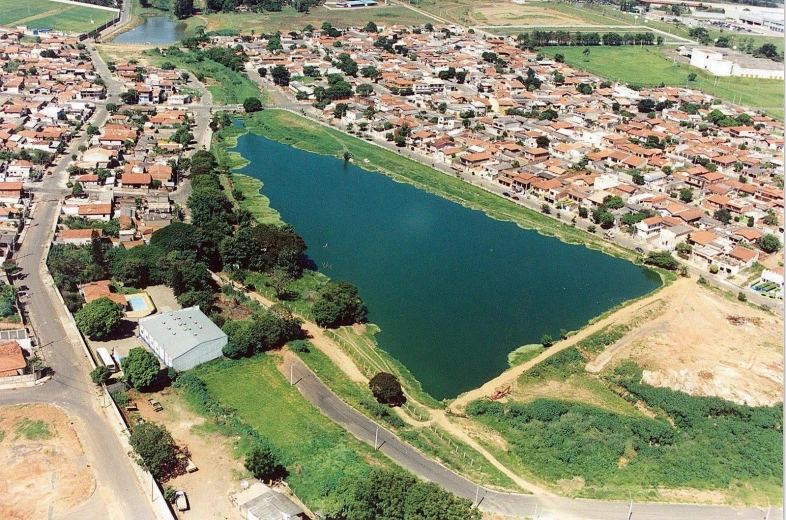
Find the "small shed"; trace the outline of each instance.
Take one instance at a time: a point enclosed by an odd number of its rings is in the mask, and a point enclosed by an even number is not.
[[[258,482],[253,484],[247,489],[230,497],[231,501],[240,511],[246,520],[284,520],[307,519],[305,512],[295,503],[287,497],[273,490],[264,484]]]

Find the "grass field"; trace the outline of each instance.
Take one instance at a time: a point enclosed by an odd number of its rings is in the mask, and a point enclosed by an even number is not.
[[[395,468],[390,460],[355,438],[322,414],[301,396],[297,389],[291,386],[275,365],[281,360],[275,356],[260,356],[233,362],[203,364],[193,372],[205,383],[210,394],[220,402],[234,409],[240,417],[277,447],[289,472],[287,480],[297,495],[313,510],[319,509],[342,477],[362,478],[371,467]]]
[[[433,20],[414,11],[398,5],[357,9],[330,9],[323,7],[312,8],[308,13],[297,13],[292,7],[285,7],[281,12],[249,13],[218,13],[201,15],[184,20],[188,23],[187,35],[200,26],[204,26],[207,31],[226,29],[233,29],[247,34],[253,30],[257,33],[273,33],[277,31],[286,32],[294,30],[301,31],[308,23],[318,28],[326,21],[338,28],[344,28],[350,26],[365,26],[371,19],[378,25],[390,26],[395,24],[412,25],[421,25]]]
[[[556,26],[571,25],[604,25],[620,23],[613,19],[590,13],[586,14],[580,9],[563,9],[562,4],[542,2],[519,4],[508,2],[501,2],[466,0],[419,0],[416,5],[423,10],[444,18],[466,25],[552,25]]]
[[[42,0],[0,0],[0,25],[13,27],[25,24],[29,29],[38,29],[47,28],[60,31],[79,33],[87,32],[111,20],[116,16],[113,12],[89,7],[84,7]]]
[[[513,222],[525,229],[533,229],[544,235],[554,236],[567,243],[580,244],[632,261],[637,257],[634,253],[603,239],[506,200],[455,178],[334,129],[329,128],[289,112],[277,110],[263,110],[246,119],[245,125],[252,131],[271,139],[314,153],[341,157],[345,150],[352,152],[355,163],[363,168],[380,172],[400,182],[407,182],[421,189],[474,209],[482,210],[492,218]]]
[[[603,77],[639,86],[657,86],[662,82],[669,85],[698,89],[720,98],[757,109],[761,109],[776,118],[783,119],[784,93],[784,82],[776,80],[763,80],[747,78],[718,78],[685,63],[674,62],[659,47],[627,47],[593,47],[588,57],[583,56],[584,47],[548,47],[543,49],[544,53],[551,56],[560,53],[564,55],[567,63],[574,67],[585,70]],[[697,73],[697,81],[689,83],[687,78],[690,73]]]
[[[191,58],[190,52],[177,55],[170,53],[166,57],[152,51],[144,52],[144,59],[152,65],[159,66],[165,62],[173,63],[177,68],[189,70],[205,85],[212,95],[214,103],[230,105],[242,103],[247,97],[262,97],[259,87],[244,74],[232,70],[220,64],[207,59],[200,61]]]

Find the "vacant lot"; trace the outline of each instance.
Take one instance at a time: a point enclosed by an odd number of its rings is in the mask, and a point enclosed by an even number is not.
[[[88,7],[84,7],[42,0],[0,0],[0,25],[7,26],[25,25],[29,28],[34,29],[47,28],[60,31],[81,33],[89,31],[111,20],[116,16],[114,12]]]
[[[580,10],[564,10],[561,5],[542,2],[517,4],[508,1],[502,2],[462,0],[423,0],[418,3],[418,7],[446,19],[468,25],[527,25],[532,26],[547,25],[552,26],[611,24],[620,23],[615,20],[591,13],[584,13]]]
[[[0,517],[7,520],[51,517],[51,512],[58,514],[68,511],[88,498],[95,486],[93,474],[87,463],[80,443],[67,415],[60,409],[49,405],[37,404],[0,408]]]
[[[278,370],[279,356],[270,355],[230,362],[209,363],[194,370],[195,375],[204,381],[210,394],[223,404],[237,411],[238,416],[276,446],[289,473],[287,480],[296,494],[313,510],[321,508],[327,496],[344,476],[360,478],[372,467],[392,467],[390,460],[359,441],[314,408]]]
[[[207,31],[231,29],[247,33],[253,30],[257,33],[266,33],[299,31],[309,24],[317,28],[324,22],[329,22],[337,28],[345,28],[351,26],[364,26],[372,19],[377,25],[386,26],[398,24],[405,25],[421,25],[433,20],[398,4],[373,8],[347,9],[330,9],[323,7],[312,8],[308,13],[297,13],[292,7],[285,7],[281,12],[247,13],[219,13],[202,15],[188,19],[189,31],[193,31],[199,25],[205,26]]]
[[[631,359],[644,368],[644,381],[656,386],[664,386],[701,396],[716,396],[742,404],[753,406],[771,406],[781,401],[783,392],[783,319],[744,304],[724,299],[712,291],[693,284],[685,284],[663,297],[665,306],[661,314],[630,333],[587,367],[596,371],[621,359]],[[739,324],[734,324],[732,317],[743,317]]]
[[[671,86],[679,86],[693,88],[724,99],[755,108],[760,108],[777,118],[783,119],[784,81],[733,77],[719,78],[711,75],[702,70],[676,60],[674,56],[659,47],[634,47],[630,46],[610,47],[591,47],[588,55],[583,55],[585,47],[549,47],[542,49],[545,54],[552,56],[558,53],[563,54],[566,62],[573,67],[587,71],[609,79],[639,86],[656,86],[662,83]],[[696,81],[690,83],[687,76],[693,72],[697,75]]]

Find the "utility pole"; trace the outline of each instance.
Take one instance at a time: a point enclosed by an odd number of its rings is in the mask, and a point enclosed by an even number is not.
[[[632,494],[629,490],[629,494],[630,500],[629,509],[627,517],[627,520],[631,520],[632,514],[632,507],[633,503],[632,498]]]
[[[375,435],[375,439],[374,446],[375,450],[378,450],[378,441],[379,425],[377,425],[376,428]]]
[[[294,383],[293,374],[293,364],[290,364],[290,381],[291,387]]]

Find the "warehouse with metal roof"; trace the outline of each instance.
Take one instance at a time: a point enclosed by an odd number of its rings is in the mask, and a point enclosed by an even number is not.
[[[221,357],[223,348],[227,343],[227,335],[204,314],[200,310],[198,306],[183,309],[141,318],[139,322],[139,337],[159,358],[167,367],[171,367],[178,371],[188,370],[200,364]]]

